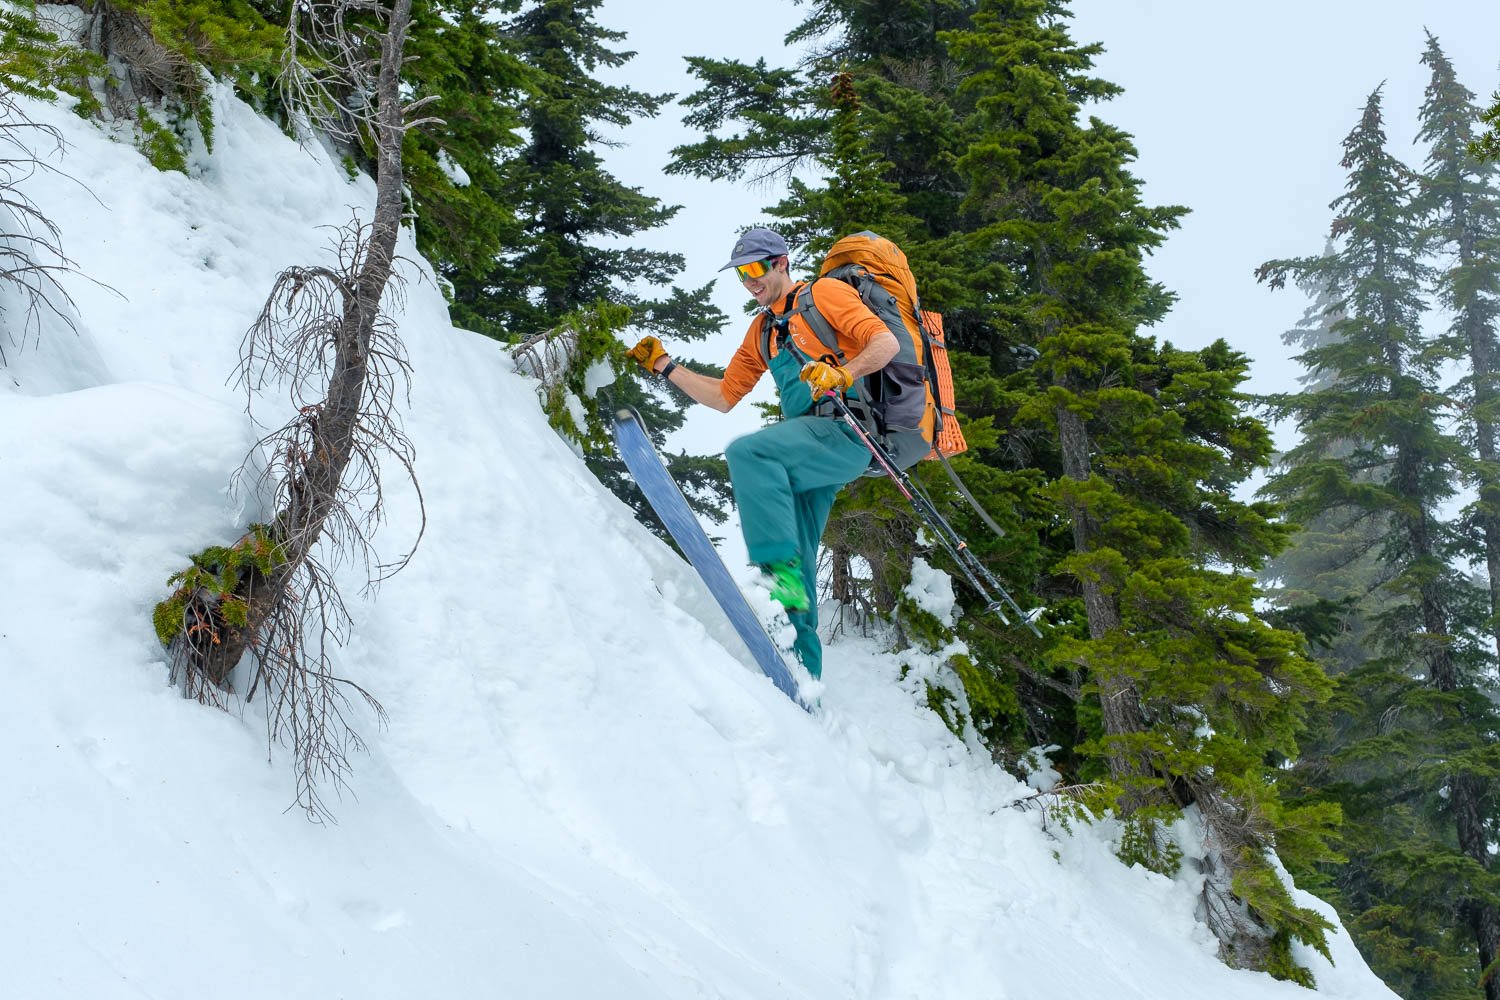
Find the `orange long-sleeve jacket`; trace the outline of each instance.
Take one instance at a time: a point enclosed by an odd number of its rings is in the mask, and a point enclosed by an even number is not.
[[[866,348],[872,338],[887,330],[885,323],[862,302],[856,289],[846,282],[830,279],[816,281],[812,291],[817,310],[828,322],[836,333],[839,346],[846,359],[856,356]],[[724,398],[732,406],[750,392],[768,368],[760,348],[764,316],[757,312],[744,338],[726,367],[721,389]],[[802,352],[811,358],[821,358],[828,351],[801,315],[793,315],[788,325],[793,341]],[[798,282],[791,293],[773,313],[779,316],[807,282]],[[777,350],[773,342],[771,349],[773,358]]]

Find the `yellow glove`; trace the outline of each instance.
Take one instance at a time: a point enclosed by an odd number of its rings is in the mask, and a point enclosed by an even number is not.
[[[645,336],[632,348],[627,352],[628,356],[636,361],[649,373],[655,373],[657,362],[663,359],[669,359],[660,341],[656,336]]]
[[[836,367],[820,361],[813,361],[807,363],[801,370],[799,378],[807,384],[815,397],[820,397],[832,390],[843,392],[852,386],[853,378],[844,367]]]

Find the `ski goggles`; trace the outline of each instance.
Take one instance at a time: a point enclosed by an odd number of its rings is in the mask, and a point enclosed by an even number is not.
[[[741,281],[761,278],[771,271],[773,263],[776,258],[772,257],[736,266],[734,270]]]

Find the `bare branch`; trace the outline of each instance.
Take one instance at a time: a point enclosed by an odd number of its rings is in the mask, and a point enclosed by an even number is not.
[[[388,11],[384,0],[295,0],[290,9],[279,77],[286,105],[304,111],[312,125],[343,141],[355,142],[361,134],[371,137],[377,129],[394,127],[399,133],[442,121],[435,117],[409,118],[413,112],[439,99],[435,94],[402,105],[397,98],[394,108],[379,98],[384,68],[397,75],[404,60],[388,61],[382,47],[399,34],[403,45],[407,21],[398,22],[400,0]],[[381,120],[381,107],[387,108],[387,119]]]
[[[59,172],[41,160],[26,139],[41,139],[61,154],[66,144],[56,128],[31,121],[21,110],[12,93],[0,93],[0,280],[18,290],[23,306],[22,323],[4,322],[0,329],[0,366],[9,364],[4,349],[7,340],[18,349],[24,349],[28,335],[40,336],[41,315],[47,311],[76,331],[74,303],[58,277],[74,270],[74,262],[63,253],[60,229],[22,189],[22,185],[40,171]]]

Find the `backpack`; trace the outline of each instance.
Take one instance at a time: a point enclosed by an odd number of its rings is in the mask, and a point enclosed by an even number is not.
[[[893,242],[867,230],[839,239],[830,249],[819,270],[819,277],[844,281],[856,289],[865,305],[885,322],[900,344],[898,353],[881,371],[857,380],[848,403],[868,432],[880,442],[897,468],[903,470],[923,459],[945,459],[967,449],[956,415],[953,385],[940,314],[921,309],[914,279],[904,252]],[[800,313],[836,363],[844,361],[834,330],[816,308],[813,281],[803,287],[787,316]],[[761,337],[761,355],[769,364],[771,326],[769,316]],[[881,475],[877,466],[866,475]]]

